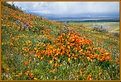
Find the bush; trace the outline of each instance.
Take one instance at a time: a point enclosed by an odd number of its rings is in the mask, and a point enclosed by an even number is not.
[[[101,26],[96,26],[91,29],[94,31],[103,32],[107,33],[105,32],[108,32],[106,29]]]

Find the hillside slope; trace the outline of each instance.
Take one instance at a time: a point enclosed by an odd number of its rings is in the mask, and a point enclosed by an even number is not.
[[[55,21],[48,20],[41,17],[39,17],[35,15],[27,14],[23,12],[9,8],[4,4],[2,4],[1,20],[2,44],[2,51],[1,55],[2,63],[2,80],[119,80],[120,76],[119,67],[119,37],[115,37],[115,36],[95,31],[91,31],[90,29],[82,27],[78,25],[64,23],[60,23]]]

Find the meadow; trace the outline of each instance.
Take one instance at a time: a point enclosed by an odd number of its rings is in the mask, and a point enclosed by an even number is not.
[[[101,26],[107,30],[109,32],[113,32],[118,31],[116,32],[121,33],[119,31],[120,27],[119,26],[119,22],[69,22],[69,24],[71,24],[82,25],[83,27],[92,28],[96,26]]]
[[[96,31],[89,28],[84,23],[83,25],[72,23],[62,23],[46,19],[35,15],[27,14],[17,9],[12,8],[8,6],[7,7],[7,3],[2,3],[1,8],[1,43],[1,61],[2,59],[1,66],[1,79],[4,80],[119,80],[120,78],[120,67],[119,63],[120,59],[119,58],[120,54],[119,43],[119,36],[115,36],[113,33]],[[108,30],[114,30],[112,25],[112,27]]]

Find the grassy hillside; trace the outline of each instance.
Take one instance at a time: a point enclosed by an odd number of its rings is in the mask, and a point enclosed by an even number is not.
[[[119,37],[117,37],[112,34],[104,33],[102,32],[92,31],[88,28],[73,24],[60,23],[55,21],[51,21],[34,15],[28,14],[12,8],[7,5],[2,3],[1,20],[1,27],[2,47],[1,45],[2,50],[1,55],[2,63],[2,80],[119,80],[120,76],[119,65],[119,54],[120,56],[119,49]]]

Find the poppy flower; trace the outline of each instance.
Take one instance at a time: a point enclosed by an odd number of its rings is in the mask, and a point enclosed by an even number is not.
[[[8,60],[8,57],[6,57],[6,60]]]
[[[79,75],[75,77],[77,78],[78,79],[79,79]]]
[[[6,71],[9,71],[9,68],[6,68]]]
[[[27,65],[27,62],[25,62],[25,65]]]
[[[55,67],[59,66],[58,65],[58,63],[55,63]]]
[[[37,80],[37,78],[34,78],[34,80]]]
[[[82,69],[80,69],[79,71],[81,74]]]
[[[13,46],[13,43],[11,43],[11,46]]]
[[[21,76],[21,73],[18,73],[19,76]]]
[[[33,78],[33,74],[31,72],[30,74],[30,78]]]

